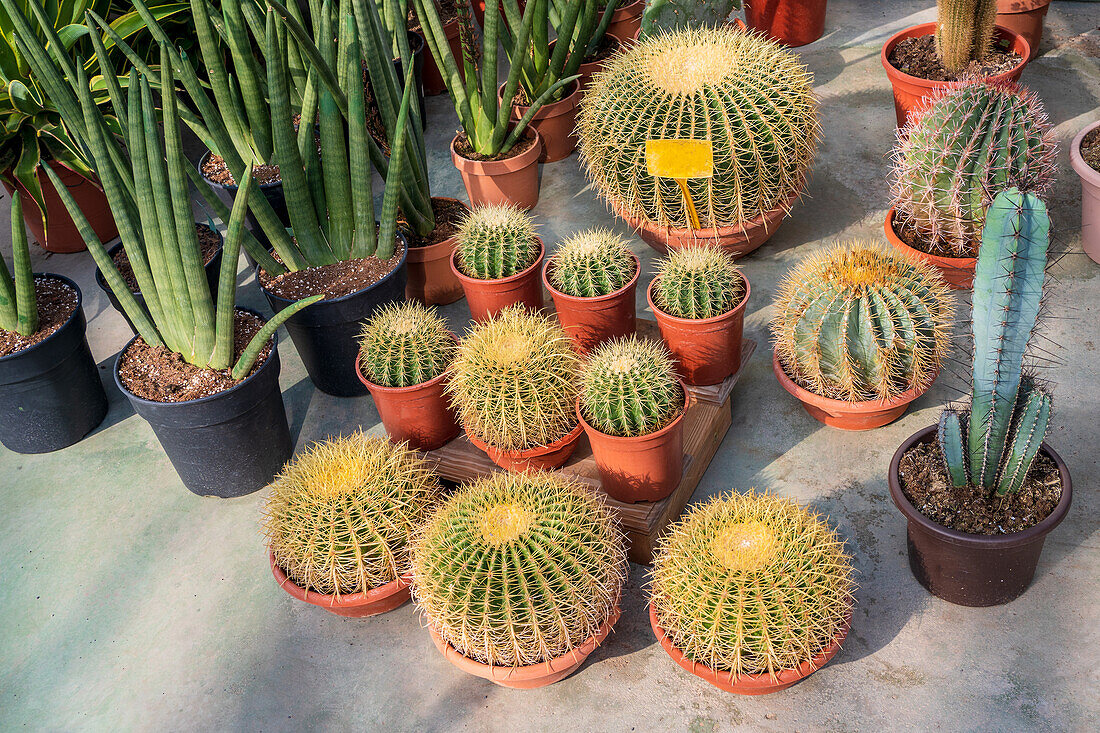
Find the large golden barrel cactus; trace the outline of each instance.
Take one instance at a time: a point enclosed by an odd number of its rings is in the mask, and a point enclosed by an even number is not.
[[[630,50],[609,60],[584,95],[577,119],[582,163],[600,195],[622,214],[659,226],[690,227],[680,188],[673,179],[657,179],[646,171],[645,144],[648,139],[709,139],[714,150],[714,177],[690,180],[689,185],[702,227],[737,226],[785,205],[800,191],[813,159],[819,131],[818,113],[810,73],[789,50],[758,35],[722,27],[680,30],[643,39]]]

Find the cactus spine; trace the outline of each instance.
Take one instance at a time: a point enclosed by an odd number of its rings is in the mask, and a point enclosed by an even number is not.
[[[548,273],[550,282],[557,290],[571,296],[589,298],[607,295],[621,289],[633,278],[637,271],[637,265],[624,239],[608,229],[596,228],[577,233],[562,242],[553,257],[553,264]]]
[[[2,256],[0,256],[0,329],[15,332],[24,338],[29,337],[38,330],[39,322],[34,280],[31,266],[29,248],[22,212],[20,196],[12,196],[10,216],[14,277],[9,272]]]
[[[962,71],[971,61],[983,59],[991,50],[997,12],[997,0],[937,0],[937,22],[935,37],[937,53],[945,68],[952,72]]]
[[[807,258],[787,274],[780,284],[772,327],[780,363],[792,380],[818,395],[848,401],[887,400],[911,389],[925,389],[932,384],[949,349],[953,311],[947,286],[933,267],[907,258],[880,245],[860,242],[836,245]]]
[[[548,472],[517,474],[497,472],[465,486],[452,496],[414,537],[412,552],[413,597],[434,629],[459,652],[482,663],[507,667],[531,665],[561,656],[590,639],[614,613],[627,573],[624,538],[607,506],[582,488]]]
[[[469,277],[485,280],[505,278],[523,271],[535,263],[539,255],[541,246],[535,236],[533,222],[530,216],[519,208],[509,205],[485,205],[473,208],[460,226],[458,234],[457,262],[460,270]]]
[[[616,436],[637,436],[653,433],[669,424],[683,409],[684,394],[676,375],[674,362],[664,344],[632,336],[606,342],[593,351],[582,375],[580,401],[582,413],[589,424],[605,434]]]
[[[446,323],[435,310],[413,301],[383,305],[364,325],[360,337],[359,362],[364,375],[373,383],[387,387],[406,387],[424,383],[443,373],[451,363],[457,348],[456,341],[447,328]]]
[[[688,659],[734,675],[776,673],[802,665],[832,643],[846,622],[853,604],[852,568],[842,542],[819,514],[813,514],[788,499],[753,492],[743,494],[730,493],[695,506],[659,540],[652,571],[651,602],[659,623],[674,644]]]
[[[787,204],[800,191],[812,161],[819,134],[818,113],[810,74],[793,53],[761,37],[724,27],[713,29],[685,29],[642,40],[627,51],[609,59],[601,73],[596,74],[581,103],[577,123],[582,164],[600,196],[621,213],[657,226],[688,228],[690,223],[677,182],[647,174],[645,144],[648,139],[710,139],[713,148],[714,176],[708,179],[694,179],[688,183],[702,227],[737,226]]]
[[[927,238],[931,253],[957,257],[974,257],[987,210],[994,196],[1009,185],[1040,195],[1052,184],[1056,149],[1043,106],[1035,94],[1010,84],[977,83],[941,90],[931,97],[900,133],[894,152],[893,189],[897,223],[910,225]]]
[[[647,38],[656,33],[687,28],[717,27],[725,23],[733,12],[741,8],[742,3],[738,0],[647,0],[641,23],[641,38]]]
[[[732,255],[715,245],[685,247],[671,252],[658,263],[653,293],[654,302],[663,312],[676,317],[691,319],[706,319],[727,313],[740,303],[745,293],[745,281]]]

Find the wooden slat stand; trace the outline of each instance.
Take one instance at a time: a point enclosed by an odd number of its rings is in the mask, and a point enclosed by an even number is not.
[[[602,492],[599,473],[587,438],[583,436],[570,460],[559,470],[562,474],[598,492],[617,512],[630,544],[629,555],[631,560],[645,565],[651,562],[655,541],[670,523],[679,517],[720,445],[731,423],[730,394],[756,347],[755,341],[745,339],[742,348],[741,369],[718,385],[703,387],[689,387],[691,398],[684,420],[684,470],[681,482],[671,495],[658,502],[622,503],[611,498]],[[427,454],[442,478],[458,483],[464,483],[500,469],[463,434],[441,448]],[[638,335],[658,338],[656,324],[651,321],[638,319]]]

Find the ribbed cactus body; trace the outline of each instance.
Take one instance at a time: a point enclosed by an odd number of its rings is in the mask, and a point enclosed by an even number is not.
[[[444,321],[434,309],[430,309],[417,302],[384,305],[364,324],[360,337],[359,363],[364,375],[374,384],[398,388],[421,384],[436,377],[445,371],[453,359],[457,346]]]
[[[717,27],[725,23],[733,12],[741,8],[741,0],[647,0],[641,23],[641,38],[647,38],[656,33],[673,30],[708,27]]]
[[[634,436],[650,434],[666,426],[682,411],[685,397],[676,374],[674,361],[664,344],[632,336],[604,343],[592,352],[582,374],[580,402],[582,414],[588,423],[605,434],[616,436]]]
[[[561,242],[553,257],[553,261],[548,273],[550,282],[557,290],[571,296],[589,298],[607,295],[624,287],[636,275],[637,265],[623,238],[608,229],[597,228],[574,234]]]
[[[837,245],[809,257],[787,274],[781,283],[772,326],[776,352],[785,371],[797,383],[818,395],[847,401],[886,400],[913,388],[926,388],[933,382],[949,349],[952,311],[948,288],[935,269],[878,245],[857,242]]]
[[[593,636],[614,612],[627,574],[624,539],[608,507],[590,493],[558,476],[542,472],[518,474],[500,472],[463,487],[447,501],[415,537],[412,552],[413,596],[434,629],[462,654],[483,663],[508,667],[535,664],[567,654]]]
[[[394,580],[409,571],[408,543],[415,528],[429,517],[442,487],[427,461],[406,446],[358,433],[315,444],[295,457],[274,480],[264,514],[264,531],[276,563],[296,585],[322,594],[341,595],[365,592]]]
[[[1039,195],[1052,184],[1056,149],[1042,104],[1035,94],[1010,84],[976,83],[961,87],[945,88],[930,98],[900,133],[894,153],[894,196],[897,223],[910,225],[928,239],[928,244],[947,251],[933,253],[959,257],[974,257],[987,210],[996,194],[1010,185]]]
[[[535,236],[533,221],[527,213],[515,207],[506,205],[486,205],[473,208],[460,226],[458,234],[457,262],[461,271],[469,277],[485,280],[505,278],[523,271],[532,265],[537,260],[540,250],[540,245]]]
[[[775,673],[800,666],[832,643],[845,624],[853,603],[852,568],[842,542],[822,517],[800,507],[791,500],[758,493],[728,494],[695,506],[660,539],[652,568],[652,605],[658,621],[676,648],[693,661],[734,675]]]
[[[935,35],[937,53],[946,70],[957,72],[966,67],[971,61],[983,59],[991,50],[997,12],[997,0],[937,0],[937,23]]]
[[[739,303],[745,294],[745,281],[732,255],[717,245],[687,247],[673,251],[659,261],[653,291],[653,299],[658,308],[672,316],[690,319],[706,319],[727,313]]]
[[[674,180],[648,174],[644,146],[649,139],[710,139],[713,148],[714,176],[688,181],[700,222],[705,227],[737,226],[786,204],[800,190],[813,159],[818,136],[818,114],[810,74],[794,54],[759,36],[723,27],[715,29],[681,30],[644,39],[627,51],[608,60],[602,72],[596,74],[580,105],[577,124],[582,164],[600,196],[625,214],[657,226],[691,227],[680,189]]]

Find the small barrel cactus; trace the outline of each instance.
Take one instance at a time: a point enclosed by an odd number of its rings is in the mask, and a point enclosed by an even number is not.
[[[841,541],[820,515],[813,514],[787,499],[757,493],[729,494],[696,506],[659,541],[652,572],[651,601],[658,622],[673,643],[688,659],[735,676],[768,673],[773,675],[811,660],[834,641],[847,622],[853,603],[852,568]]]
[[[439,635],[464,655],[486,664],[508,667],[532,665],[564,655],[590,639],[615,612],[627,572],[624,538],[607,506],[587,491],[561,477],[545,472],[522,474],[498,472],[471,483],[450,497],[414,537],[412,552],[413,597]]]
[[[677,376],[673,359],[664,344],[633,336],[606,342],[592,352],[582,374],[580,400],[582,414],[589,424],[605,434],[616,436],[634,436],[650,434],[666,426],[682,411],[685,397]]]
[[[690,319],[705,319],[721,315],[728,312],[739,304],[745,293],[745,281],[732,255],[718,245],[687,247],[673,251],[659,261],[652,295],[654,302],[663,312],[676,317]]]
[[[998,0],[937,0],[937,24],[935,34],[937,53],[946,70],[953,72],[959,72],[972,61],[982,59],[990,53],[997,14]]]
[[[469,277],[484,280],[501,279],[518,273],[532,266],[539,257],[540,245],[535,236],[533,221],[527,213],[517,207],[506,205],[485,205],[473,208],[461,224],[458,233],[457,262],[461,272]]]
[[[925,251],[942,256],[975,257],[987,209],[997,193],[1011,185],[1041,195],[1052,184],[1056,148],[1043,106],[1035,94],[1010,84],[979,82],[960,87],[946,87],[927,99],[899,135],[894,152],[893,187],[896,225],[909,225],[927,239]]]
[[[315,444],[289,462],[271,484],[272,492],[265,507],[264,532],[277,565],[301,588],[335,596],[365,592],[395,580],[409,571],[408,545],[414,529],[427,519],[439,498],[441,485],[427,461],[407,446],[358,433]]]
[[[800,192],[813,159],[819,131],[817,104],[812,91],[812,77],[795,54],[760,36],[723,27],[679,30],[641,40],[627,51],[608,60],[603,70],[595,75],[580,104],[577,127],[582,164],[599,194],[620,213],[656,226],[686,228],[691,226],[681,190],[675,180],[655,177],[647,172],[645,141],[657,139],[710,139],[713,151],[713,178],[691,179],[688,184],[702,227],[738,226],[786,205]]]
[[[429,309],[416,301],[383,305],[364,325],[360,337],[359,361],[364,376],[373,383],[381,386],[399,388],[422,384],[442,374],[450,364],[457,349],[456,341],[447,328],[446,323],[434,309]]]
[[[550,282],[559,291],[571,296],[588,298],[607,295],[620,289],[630,282],[637,271],[637,265],[624,239],[608,229],[597,228],[575,234],[564,240],[555,253],[548,273]]]
[[[834,246],[809,257],[790,271],[780,284],[772,326],[779,362],[792,380],[817,395],[853,402],[892,398],[907,390],[931,386],[950,347],[953,310],[947,286],[935,269],[876,243],[853,242]]]
[[[551,444],[568,434],[578,425],[575,410],[579,362],[571,341],[554,318],[532,313],[518,305],[506,308],[494,317],[473,327],[460,344],[446,389],[463,425],[475,436],[498,449],[516,451]]]

